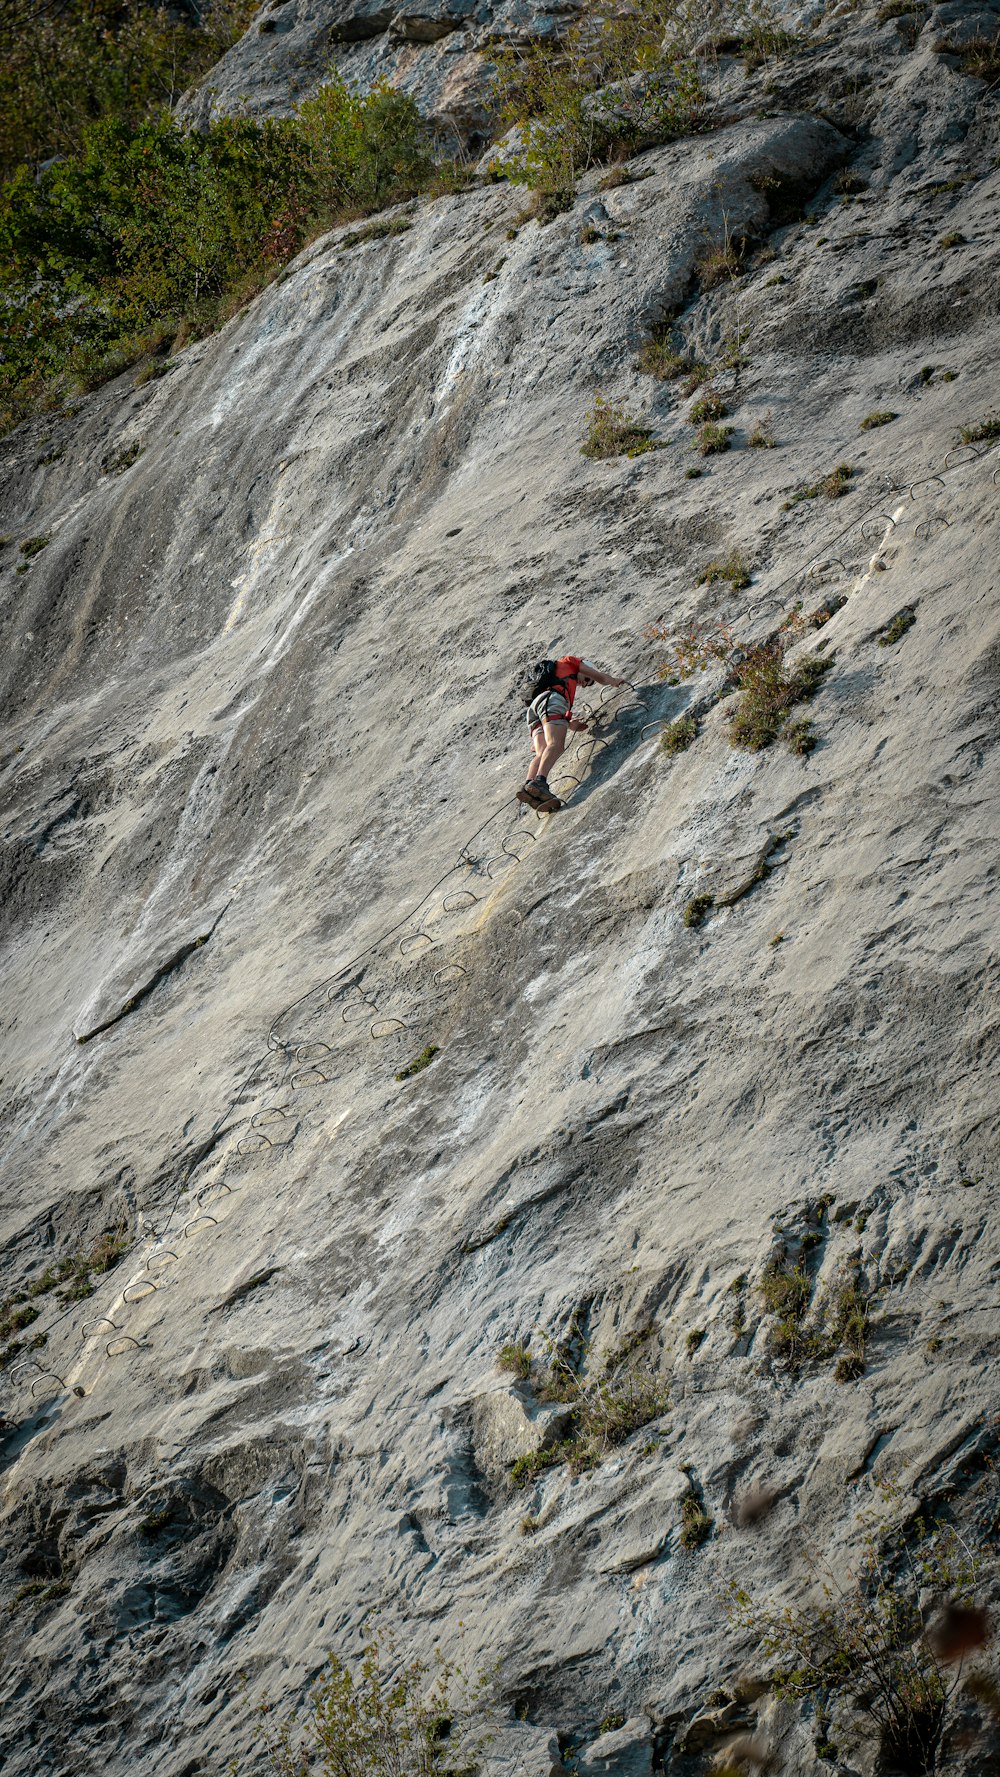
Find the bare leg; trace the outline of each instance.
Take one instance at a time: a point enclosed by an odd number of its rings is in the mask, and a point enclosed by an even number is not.
[[[566,747],[569,733],[569,726],[567,720],[555,721],[546,720],[543,724],[544,743],[533,765],[533,774],[547,779],[548,773],[558,761]]]
[[[534,728],[531,736],[533,752],[532,760],[527,775],[526,782],[531,782],[539,772],[539,761],[545,745],[544,735],[541,726]]]

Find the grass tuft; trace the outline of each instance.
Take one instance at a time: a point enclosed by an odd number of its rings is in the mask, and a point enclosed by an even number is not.
[[[634,457],[657,448],[652,436],[651,426],[597,394],[593,408],[587,416],[589,428],[580,452],[588,458],[607,459],[622,455]]]
[[[896,613],[882,630],[878,634],[877,639],[879,647],[885,647],[895,644],[912,627],[916,620],[916,615],[912,606],[906,606]]]
[[[860,423],[860,430],[865,431],[879,428],[895,421],[900,416],[893,410],[876,410],[865,417]]]
[[[731,426],[707,423],[700,427],[696,441],[696,448],[702,457],[718,454],[723,454],[731,448],[731,439],[735,428]]]
[[[671,757],[678,755],[690,747],[698,736],[698,724],[695,716],[687,715],[678,718],[662,731],[660,739],[661,750]]]
[[[751,584],[751,572],[745,557],[734,547],[725,558],[715,559],[709,562],[698,577],[698,584],[713,584],[721,582],[728,582],[734,590],[743,590]]]
[[[395,1074],[395,1079],[400,1082],[412,1077],[430,1066],[436,1056],[440,1051],[438,1045],[428,1045],[422,1052]]]

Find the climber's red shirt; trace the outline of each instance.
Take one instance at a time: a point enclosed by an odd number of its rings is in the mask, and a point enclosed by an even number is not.
[[[587,664],[581,657],[565,656],[557,660],[555,668],[555,677],[559,685],[564,691],[570,711],[578,688],[578,678],[581,671],[586,670]]]

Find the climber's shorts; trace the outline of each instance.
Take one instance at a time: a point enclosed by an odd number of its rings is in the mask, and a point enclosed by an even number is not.
[[[532,701],[527,710],[527,719],[531,736],[535,733],[545,721],[554,722],[568,721],[570,717],[570,704],[562,692],[553,688],[542,693]]]

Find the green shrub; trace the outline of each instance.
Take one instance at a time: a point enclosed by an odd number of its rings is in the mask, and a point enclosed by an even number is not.
[[[877,636],[878,646],[883,647],[893,645],[912,627],[916,620],[916,615],[913,607],[907,606],[898,611]]]
[[[727,241],[711,247],[696,261],[694,272],[702,290],[709,291],[725,282],[734,280],[742,272],[744,255],[742,244]]]
[[[424,126],[412,101],[383,84],[358,97],[338,79],[330,82],[285,119],[224,118],[203,133],[187,130],[166,111],[132,125],[109,117],[85,128],[80,148],[34,177],[22,167],[0,193],[0,330],[5,338],[0,374],[0,421],[12,424],[67,382],[89,388],[173,340],[175,347],[216,327],[259,291],[311,233],[341,218],[397,203],[435,176]]]
[[[49,545],[51,539],[46,536],[34,536],[23,540],[19,546],[20,554],[27,559],[33,558]]]
[[[642,372],[653,376],[660,380],[674,380],[691,371],[692,361],[689,353],[675,350],[671,344],[673,329],[671,321],[667,321],[653,328],[638,352],[636,366]]]
[[[816,482],[804,485],[794,492],[783,506],[783,510],[790,510],[799,503],[822,496],[832,499],[841,497],[848,492],[854,475],[853,466],[842,462],[826,475]]]
[[[677,719],[662,731],[660,739],[661,749],[669,756],[675,756],[688,749],[697,737],[698,725],[696,718],[690,714]]]
[[[497,1368],[513,1374],[520,1379],[526,1379],[531,1375],[532,1363],[531,1355],[527,1342],[519,1341],[505,1344],[498,1353]]]
[[[470,1675],[461,1664],[449,1661],[439,1652],[432,1664],[417,1658],[404,1658],[389,1631],[375,1631],[354,1667],[331,1652],[304,1708],[280,1722],[269,1700],[257,1708],[258,1742],[266,1762],[264,1769],[280,1777],[401,1777],[478,1777],[492,1737],[488,1722],[490,1674]]]
[[[666,1411],[670,1395],[648,1364],[636,1355],[652,1328],[643,1328],[620,1347],[609,1352],[601,1364],[590,1364],[590,1351],[582,1342],[574,1319],[563,1341],[544,1339],[548,1354],[547,1365],[539,1374],[536,1386],[538,1400],[562,1403],[570,1409],[564,1439],[527,1453],[512,1464],[511,1480],[522,1488],[549,1467],[567,1464],[574,1473],[582,1473],[598,1465],[631,1434]]]
[[[706,423],[700,427],[696,441],[696,448],[701,456],[726,453],[731,447],[730,442],[734,431],[734,427],[713,423]]]
[[[394,1075],[395,1079],[400,1082],[410,1078],[429,1067],[440,1050],[438,1045],[429,1045]]]
[[[751,585],[751,574],[749,566],[740,551],[733,548],[725,558],[711,560],[698,577],[698,584],[711,584],[721,582],[728,582],[734,590],[741,590]]]
[[[747,436],[747,447],[753,449],[772,449],[776,447],[776,443],[770,422],[770,417],[766,415],[765,419],[756,421]]]
[[[833,659],[815,656],[801,660],[790,673],[786,672],[782,642],[778,639],[751,649],[735,670],[741,696],[729,727],[731,745],[753,751],[763,750],[783,734],[791,708],[815,695],[824,674],[833,666]]]
[[[709,391],[694,403],[688,414],[689,423],[696,425],[726,417],[729,411],[727,404],[723,397],[714,391]]]
[[[636,6],[621,10],[606,0],[598,0],[557,39],[537,38],[491,52],[498,76],[504,124],[517,129],[516,145],[493,163],[497,173],[563,200],[572,195],[582,174],[598,161],[625,156],[638,148],[668,141],[691,129],[699,116],[704,96],[697,62],[671,40],[680,8],[675,0],[640,0]]]
[[[597,394],[593,408],[587,416],[588,428],[580,453],[590,458],[605,459],[621,455],[634,457],[656,448],[650,426]]]
[[[713,1526],[713,1521],[696,1495],[692,1492],[685,1496],[681,1509],[681,1520],[680,1543],[685,1550],[692,1551],[701,1546],[710,1536]]]
[[[967,444],[994,440],[1000,437],[1000,413],[988,414],[983,420],[974,425],[961,428],[960,435],[962,443]]]
[[[889,410],[876,410],[865,417],[860,424],[860,430],[865,431],[879,428],[896,420],[899,416],[896,412]]]
[[[134,127],[149,110],[174,104],[182,91],[218,60],[243,31],[256,6],[256,0],[221,0],[171,11],[150,0],[37,0],[33,3],[0,7],[0,179],[8,178],[17,166],[77,152],[85,129],[97,118],[112,116]]]
[[[703,893],[692,898],[686,905],[683,912],[683,924],[690,929],[697,929],[703,924],[714,903],[714,896],[709,893]]]
[[[876,1767],[922,1777],[934,1770],[948,1701],[962,1680],[962,1659],[943,1660],[922,1607],[924,1591],[950,1597],[950,1611],[985,1617],[971,1610],[977,1565],[955,1530],[917,1518],[902,1529],[863,1521],[861,1546],[852,1571],[846,1577],[824,1561],[810,1557],[809,1602],[777,1608],[757,1602],[748,1591],[731,1582],[728,1613],[736,1629],[751,1634],[772,1666],[770,1683],[780,1700],[814,1699],[828,1726],[831,1702],[850,1704],[865,1719],[875,1742]]]

